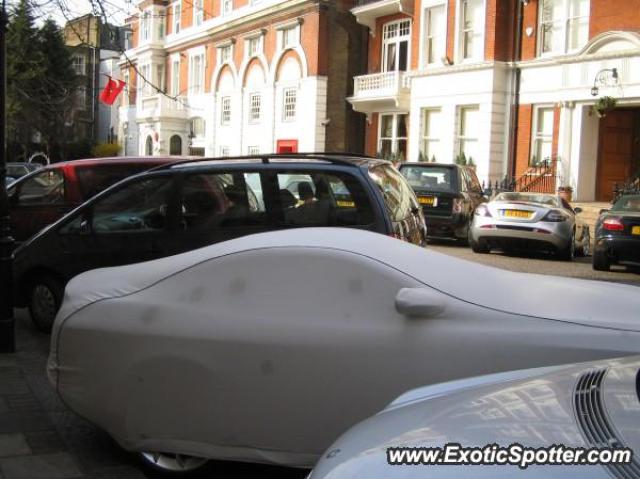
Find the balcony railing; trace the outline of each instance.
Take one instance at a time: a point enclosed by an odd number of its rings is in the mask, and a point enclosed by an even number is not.
[[[139,111],[138,116],[143,117],[158,117],[163,116],[178,117],[182,117],[186,115],[186,108],[183,101],[179,99],[175,100],[163,94],[154,94],[156,95],[144,96],[139,99]]]
[[[396,96],[409,88],[410,84],[410,79],[405,72],[396,71],[359,76],[354,78],[354,98],[373,97]]]

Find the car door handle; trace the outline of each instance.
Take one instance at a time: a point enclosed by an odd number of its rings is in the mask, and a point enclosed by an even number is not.
[[[426,287],[424,288],[403,288],[399,290],[395,298],[395,307],[398,312],[408,317],[415,318],[435,317],[444,311],[446,307],[446,303],[442,294],[433,291]]]

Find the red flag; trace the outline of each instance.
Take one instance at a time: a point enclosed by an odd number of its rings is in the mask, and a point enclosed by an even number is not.
[[[100,101],[108,105],[112,105],[126,84],[123,80],[115,80],[110,77],[105,87],[99,96]]]

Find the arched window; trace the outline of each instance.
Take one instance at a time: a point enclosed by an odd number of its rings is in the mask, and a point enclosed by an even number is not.
[[[145,154],[148,156],[152,156],[153,152],[153,141],[151,136],[149,135],[146,140],[145,147]]]
[[[178,135],[173,135],[170,140],[170,155],[181,155],[182,153],[182,140],[180,136]]]

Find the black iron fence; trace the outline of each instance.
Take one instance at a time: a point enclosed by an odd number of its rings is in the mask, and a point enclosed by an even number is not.
[[[557,172],[557,159],[548,159],[529,167],[524,174],[518,177],[506,176],[502,180],[498,180],[485,184],[483,181],[483,189],[487,195],[491,197],[501,192],[514,192],[555,193],[560,185],[560,178]]]
[[[621,184],[615,183],[613,190],[614,195],[612,203],[615,203],[621,196],[631,194],[640,194],[640,170],[635,176]]]

